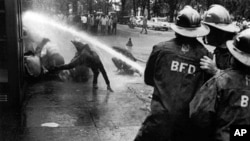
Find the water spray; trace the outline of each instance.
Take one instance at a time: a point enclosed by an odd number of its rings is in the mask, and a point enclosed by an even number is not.
[[[94,45],[104,50],[114,56],[120,59],[130,65],[134,68],[138,70],[142,73],[144,70],[140,65],[133,61],[132,61],[128,58],[122,54],[115,51],[107,45],[106,45],[88,34],[82,31],[78,31],[74,28],[69,26],[64,25],[46,16],[35,12],[28,11],[23,14],[23,22],[26,23],[37,25],[48,25],[56,28],[63,31],[70,33],[79,38],[80,38],[85,41],[89,42]]]

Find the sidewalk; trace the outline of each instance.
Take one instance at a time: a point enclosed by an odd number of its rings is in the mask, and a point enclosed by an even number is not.
[[[101,88],[95,91],[94,92],[89,84],[54,81],[48,81],[46,82],[41,82],[30,86],[26,92],[28,97],[27,104],[24,109],[25,125],[23,132],[19,138],[23,141],[101,141],[128,141],[133,140],[148,111],[144,109],[144,110],[138,105],[143,105],[144,103],[136,97],[136,95],[127,91],[118,91],[111,93]],[[51,123],[58,124],[58,127],[41,127],[45,123]]]
[[[30,85],[26,91],[26,97],[25,105],[19,119],[18,120],[25,126],[23,127],[16,125],[11,127],[12,118],[8,122],[8,118],[0,121],[7,126],[1,126],[6,140],[7,141],[13,140],[14,141],[132,141],[149,111],[150,98],[153,88],[145,85],[143,77],[136,76],[125,76],[117,74],[116,69],[111,60],[111,55],[101,50],[98,51],[110,79],[111,85],[115,92],[113,93],[106,92],[106,85],[100,73],[98,80],[99,89],[95,91],[92,90],[92,86],[91,84],[92,78],[90,78],[88,83],[60,82],[62,81],[43,81]],[[98,36],[99,39],[111,46],[115,46],[124,47],[127,42],[129,37],[132,37],[133,45],[133,54],[142,59],[147,60],[153,45],[157,43],[173,36],[173,32],[166,32],[162,33],[157,31],[151,31],[146,35],[139,33],[140,28],[132,29],[131,30],[126,26],[119,26],[119,30],[117,36]],[[48,125],[59,126],[57,127],[45,127],[46,123]],[[69,53],[68,49],[67,47],[65,53]],[[68,38],[65,34],[65,42]],[[145,64],[141,64],[144,68]],[[162,36],[163,34],[167,36]]]

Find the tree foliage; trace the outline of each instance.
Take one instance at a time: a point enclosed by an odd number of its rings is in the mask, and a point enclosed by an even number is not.
[[[141,15],[147,14],[149,16],[169,16],[171,20],[176,16],[177,12],[181,9],[186,5],[190,5],[202,13],[208,9],[210,5],[215,4],[220,4],[226,7],[229,11],[234,17],[241,17],[250,18],[250,0],[120,0],[120,2],[116,2],[115,0],[21,0],[27,3],[25,5],[30,5],[36,3],[35,8],[39,7],[44,9],[48,9],[52,6],[55,6],[57,10],[65,13],[69,9],[68,4],[72,2],[75,11],[77,5],[77,1],[80,1],[84,8],[88,13],[92,13],[95,11],[101,11],[107,14],[108,12],[112,10],[112,4],[120,5],[122,12],[128,14],[126,15],[132,14],[136,15],[140,12],[138,10],[140,6],[141,12],[140,10]]]

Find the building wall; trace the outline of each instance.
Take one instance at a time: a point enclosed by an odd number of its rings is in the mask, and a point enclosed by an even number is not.
[[[5,16],[6,17],[1,20],[1,25],[4,25],[4,28],[0,30],[4,30],[5,34],[3,36],[1,33],[3,45],[1,47],[3,51],[5,52],[0,55],[3,56],[1,55],[5,56],[1,58],[1,64],[2,64],[0,68],[4,73],[3,77],[7,78],[4,82],[0,82],[4,85],[5,92],[1,94],[2,96],[0,97],[5,97],[4,101],[0,102],[1,106],[1,108],[6,107],[13,107],[11,108],[6,108],[8,109],[12,109],[19,108],[23,95],[23,57],[22,34],[21,9],[21,4],[20,0],[0,0],[2,8],[2,12]]]

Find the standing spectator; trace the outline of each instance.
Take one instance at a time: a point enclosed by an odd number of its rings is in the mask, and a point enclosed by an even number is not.
[[[105,32],[106,28],[105,30],[107,21],[106,19],[104,15],[103,15],[101,19],[101,32],[104,36],[105,34],[106,30]]]
[[[73,21],[73,25],[79,28],[81,28],[82,24],[81,20],[81,16],[79,15],[74,15]]]
[[[99,13],[96,18],[97,24],[97,32],[100,31],[101,31],[101,15]]]
[[[155,88],[154,89],[151,105],[151,112],[145,120],[134,141],[155,141],[153,140],[162,141],[195,141],[196,134],[192,132],[192,125],[189,118],[189,103],[198,89],[206,82],[206,73],[200,69],[199,62],[201,57],[209,54],[208,50],[197,40],[197,37],[206,36],[209,32],[209,28],[205,25],[201,24],[201,18],[198,12],[189,6],[185,6],[178,14],[178,17],[175,24],[170,25],[176,34],[176,38],[158,44],[154,46],[146,66],[144,78],[145,83]]]
[[[111,34],[111,30],[113,22],[113,20],[111,16],[109,16],[108,21],[108,34]]]
[[[95,20],[94,25],[94,34],[97,34],[98,30],[98,23],[99,25],[98,15],[95,14],[94,17],[94,22]]]
[[[134,28],[134,23],[135,19],[134,15],[131,15],[129,21],[129,26],[130,28]]]
[[[94,15],[91,15],[90,23],[91,29],[91,33],[94,33],[95,19]]]
[[[105,28],[106,34],[108,34],[108,26],[109,16],[107,15],[105,16],[106,22]]]
[[[92,15],[88,14],[87,19],[87,31],[90,32],[91,30],[91,16]]]
[[[68,23],[69,25],[73,25],[74,23],[74,16],[71,12],[68,17]]]
[[[87,19],[86,15],[82,14],[81,19],[82,24],[82,28],[83,30],[87,30]]]
[[[117,22],[118,20],[116,15],[114,15],[113,18],[112,33],[113,34],[114,32],[116,36],[117,26]]]
[[[207,138],[210,137],[209,141],[230,141],[230,127],[233,125],[250,125],[250,105],[249,101],[250,95],[250,44],[250,29],[246,29],[237,36],[234,41],[227,41],[227,47],[232,56],[232,68],[226,70],[215,76],[203,85],[201,89],[199,90],[190,104],[190,114],[193,121],[197,124],[197,128],[203,135],[202,141]]]
[[[230,61],[231,55],[228,50],[226,46],[226,41],[231,40],[236,34],[240,29],[232,23],[231,18],[229,13],[223,6],[219,5],[212,5],[209,9],[204,16],[204,21],[202,22],[210,27],[210,32],[205,38],[205,43],[216,47],[214,51],[215,57],[215,62],[211,59],[206,56],[204,56],[201,60],[201,68],[213,74],[217,73],[220,69],[222,70],[226,69],[230,67]]]
[[[145,34],[147,34],[147,16],[144,16],[142,20],[143,22],[142,29],[140,33],[142,34],[143,30],[145,30]]]

